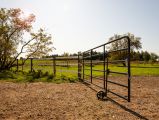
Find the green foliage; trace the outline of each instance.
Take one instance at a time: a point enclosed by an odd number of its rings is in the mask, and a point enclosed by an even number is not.
[[[135,52],[131,52],[131,60],[136,61],[141,61],[150,62],[151,63],[156,62],[159,57],[158,55],[154,53],[150,53],[146,51],[140,51],[142,52],[136,51],[138,52],[133,51]]]
[[[0,70],[8,70],[15,65],[16,61],[16,60],[22,53],[26,53],[27,57],[27,58],[32,57],[40,57],[44,55],[48,55],[48,53],[52,51],[51,47],[52,43],[51,39],[51,35],[46,33],[45,30],[40,28],[37,33],[32,33],[32,24],[35,20],[35,16],[32,14],[31,14],[27,17],[22,17],[23,13],[21,10],[22,9],[11,9],[1,8],[0,11],[0,59]],[[30,34],[30,38],[32,39],[25,41],[27,40],[23,38],[24,33],[26,33]],[[27,59],[25,59],[22,64],[24,64]],[[20,50],[17,49],[21,48],[20,49]]]
[[[141,38],[140,37],[136,37],[134,34],[129,33],[122,35],[118,35],[116,34],[108,40],[111,41],[117,39],[118,39],[124,36],[128,36],[130,39],[130,48],[132,53],[134,51],[142,48],[141,40],[140,42]],[[110,51],[122,49],[128,48],[128,42],[126,38],[119,40],[112,43],[111,43],[109,47],[108,47]],[[124,58],[126,53],[125,51],[119,51],[115,53],[112,53],[110,56],[111,61],[112,60],[116,60],[125,59],[127,58]]]
[[[48,76],[49,74],[49,72],[47,71],[42,75],[44,76]]]
[[[6,71],[1,71],[0,74],[0,79],[16,79],[17,78],[15,73],[14,72],[5,70]]]
[[[132,51],[134,51],[136,48],[137,50],[142,48],[142,45],[140,40],[142,39],[140,37],[136,37],[135,35],[131,33],[128,33],[126,34],[121,35],[115,34],[113,37],[109,38],[109,42],[110,41],[120,38],[124,36],[128,36],[130,39],[130,46]],[[124,40],[120,40],[112,43],[110,47],[111,50],[116,50],[124,48],[125,48],[129,47],[127,46],[128,44],[127,40],[123,39]]]
[[[66,77],[68,76],[63,75],[56,77],[53,76],[55,75],[48,73],[50,72],[44,72],[44,73],[40,70],[36,71],[34,71],[30,72],[32,71],[27,72],[17,71],[19,72],[11,71],[1,71],[0,74],[0,80],[5,80],[15,82],[51,82],[59,84],[60,83],[70,82],[73,83],[77,81],[77,79],[70,77]]]
[[[55,78],[54,77],[51,73],[51,75],[48,75],[46,81],[49,82],[53,82],[51,81]]]
[[[150,55],[151,59],[150,57],[151,62],[156,62],[157,60],[158,58],[159,60],[159,56],[157,54],[153,53],[151,53]]]

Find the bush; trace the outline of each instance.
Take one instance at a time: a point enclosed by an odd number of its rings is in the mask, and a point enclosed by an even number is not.
[[[27,82],[35,82],[35,78],[34,80],[33,76],[27,76],[26,78]]]
[[[46,81],[48,82],[52,82],[52,81],[54,77],[53,75],[48,75]]]
[[[74,79],[68,78],[68,81],[71,83],[75,83],[76,80]]]
[[[13,71],[4,70],[6,71],[1,71],[0,74],[0,79],[16,79],[17,78],[15,73],[11,72]]]
[[[43,76],[48,76],[49,74],[49,72],[46,72],[41,76],[45,77]]]

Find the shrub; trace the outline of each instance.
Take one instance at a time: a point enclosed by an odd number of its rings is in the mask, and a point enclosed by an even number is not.
[[[42,76],[48,76],[49,74],[49,72],[45,72]]]

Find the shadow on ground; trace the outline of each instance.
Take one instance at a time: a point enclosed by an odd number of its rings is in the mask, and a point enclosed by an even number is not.
[[[139,118],[144,120],[148,120],[149,119],[140,114],[125,106],[116,101],[109,97],[108,97],[103,100],[101,101],[106,102],[108,102],[109,101],[114,104],[126,111],[135,116]],[[97,93],[99,91],[94,88],[92,87],[91,86],[89,83],[85,82],[83,82],[83,84],[90,88],[92,90]]]

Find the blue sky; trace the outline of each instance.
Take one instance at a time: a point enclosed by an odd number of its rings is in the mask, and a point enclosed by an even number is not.
[[[9,8],[21,8],[24,12],[26,14],[32,13],[36,15],[36,21],[34,25],[35,30],[40,27],[44,27],[50,34],[52,34],[54,45],[57,49],[53,52],[60,54],[65,52],[74,53],[80,51],[84,51],[91,48],[104,43],[108,41],[108,39],[115,34],[123,34],[129,32],[133,33],[134,35],[142,38],[141,40],[143,49],[148,51],[157,53],[159,55],[159,21],[159,0],[0,0],[0,7]]]

